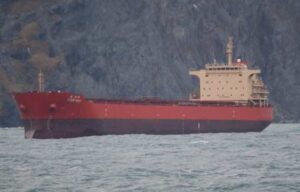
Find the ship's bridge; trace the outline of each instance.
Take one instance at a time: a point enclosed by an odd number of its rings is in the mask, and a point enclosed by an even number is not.
[[[222,63],[217,63],[215,60],[213,64],[207,64],[205,65],[205,69],[209,71],[223,71],[221,72],[227,71],[231,71],[238,70],[247,69],[247,63],[238,59],[237,62],[236,62],[231,65],[230,66]]]
[[[200,81],[200,85],[198,91],[190,96],[190,100],[194,100],[216,102],[225,102],[250,103],[261,105],[268,105],[268,97],[267,99],[268,92],[265,87],[260,77],[261,71],[255,68],[250,70],[248,67],[247,62],[238,59],[234,62],[232,62],[232,49],[233,47],[232,38],[229,38],[229,41],[227,45],[227,52],[228,64],[221,63],[217,63],[215,60],[212,64],[206,64],[205,69],[201,70],[191,70],[189,74],[197,77]]]

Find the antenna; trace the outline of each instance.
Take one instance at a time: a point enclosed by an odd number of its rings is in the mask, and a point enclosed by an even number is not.
[[[227,61],[227,65],[232,65],[232,61],[233,47],[233,38],[231,35],[228,39],[228,41],[226,49]]]
[[[44,87],[45,89],[44,84],[44,73],[40,70],[38,74],[38,92],[44,92]]]

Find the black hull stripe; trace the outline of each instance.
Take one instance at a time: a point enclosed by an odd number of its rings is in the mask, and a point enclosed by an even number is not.
[[[118,119],[112,120],[96,120],[90,119],[92,120],[24,120],[25,130],[25,138],[68,138],[85,136],[117,134],[158,134],[162,135],[169,134],[181,134],[204,133],[236,132],[259,132],[265,129],[271,122],[267,121],[218,121],[216,120],[212,121],[208,120],[204,121],[190,120],[122,120]]]

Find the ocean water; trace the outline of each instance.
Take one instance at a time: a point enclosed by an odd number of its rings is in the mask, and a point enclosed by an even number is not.
[[[93,191],[97,192],[130,191],[164,191],[169,192],[180,191],[228,191],[255,192],[259,191],[282,192],[300,191],[300,124],[273,124],[261,133],[229,133],[157,136],[153,135],[96,136],[79,138],[46,140],[24,139],[24,132],[22,128],[0,129],[0,191],[9,191],[13,192],[24,191],[32,192],[47,191]]]

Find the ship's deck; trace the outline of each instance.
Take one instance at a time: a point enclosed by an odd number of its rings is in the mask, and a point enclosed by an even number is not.
[[[213,101],[202,101],[182,100],[166,100],[158,98],[151,98],[131,99],[116,99],[96,98],[87,98],[86,100],[91,102],[98,103],[120,104],[128,104],[149,105],[170,105],[191,106],[228,106],[243,107],[247,106],[248,107],[258,107],[258,105],[255,105],[249,102],[250,103],[243,103],[236,101],[230,101],[232,102],[224,101],[217,101],[219,102]],[[270,103],[265,105],[261,107],[271,107]]]

